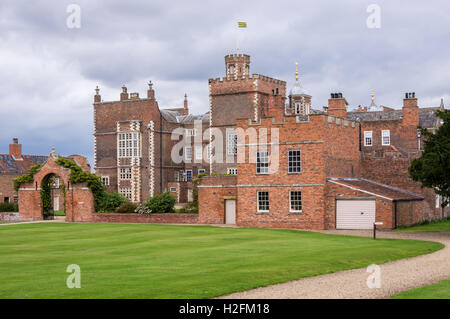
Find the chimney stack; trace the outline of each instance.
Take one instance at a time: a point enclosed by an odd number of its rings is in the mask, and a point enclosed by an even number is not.
[[[101,101],[101,95],[99,93],[100,90],[98,86],[97,85],[95,91],[96,93],[94,97],[94,103],[102,102]]]
[[[155,93],[152,87],[153,85],[151,81],[149,81],[148,84],[149,87],[147,93],[147,98],[152,99],[156,98],[155,97]]]
[[[328,107],[327,114],[333,116],[337,117],[346,118],[347,116],[347,107],[348,103],[345,98],[344,98],[342,93],[331,93],[331,97],[328,101]]]
[[[127,91],[127,88],[124,84],[122,87],[122,93],[120,95],[120,101],[128,100],[129,99]]]
[[[13,137],[12,142],[9,146],[9,155],[13,156],[16,159],[22,159],[21,144],[18,143],[18,138],[14,138]]]
[[[185,92],[184,99],[184,115],[188,115],[189,114],[188,103],[187,95]]]
[[[418,100],[415,95],[415,92],[407,92],[409,93],[405,93],[405,97],[403,101],[403,106],[406,107],[418,107]]]
[[[415,92],[407,92],[409,93],[405,93],[405,97],[403,101],[402,115],[403,117],[402,121],[404,126],[412,126],[417,127],[419,124],[419,115],[418,100],[415,95]]]

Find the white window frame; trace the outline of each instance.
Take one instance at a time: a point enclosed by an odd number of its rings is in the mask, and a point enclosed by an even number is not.
[[[175,187],[170,187],[170,192],[177,192],[177,188]]]
[[[290,190],[289,193],[289,212],[294,213],[301,213],[303,211],[302,200],[302,192],[299,190]],[[293,192],[300,193],[300,205],[301,209],[300,210],[292,208],[292,194]]]
[[[268,213],[270,210],[270,198],[269,191],[257,191],[257,195],[256,193],[257,199],[257,212],[260,213]],[[262,193],[267,193],[267,210],[263,209],[259,209],[261,208],[259,207],[263,205],[260,205],[260,194]]]
[[[389,146],[390,144],[390,130],[382,130],[381,138],[382,146]],[[385,138],[387,138],[387,143],[385,143]]]
[[[118,158],[124,158],[141,157],[141,148],[140,137],[141,137],[139,132],[125,132],[121,133],[118,133]]]
[[[227,168],[227,174],[230,175],[237,175],[237,168]]]
[[[197,160],[202,161],[203,159],[203,147],[201,146],[195,146],[195,160]]]
[[[185,129],[185,133],[187,137],[189,137],[196,136],[197,134],[197,129],[195,128],[191,129]]]
[[[106,186],[110,186],[110,177],[108,176],[101,176],[101,180],[103,185]]]
[[[130,167],[127,167],[123,168],[123,167],[119,169],[119,176],[120,180],[131,180],[132,178],[132,172]]]
[[[119,193],[125,197],[130,200],[132,200],[132,189],[130,188],[119,188]]]
[[[436,206],[435,204],[436,208],[440,208],[440,195],[438,194],[437,193],[435,198],[436,200]]]
[[[257,174],[265,175],[269,174],[269,156],[268,151],[260,151],[258,152],[257,153],[256,173]],[[263,154],[264,154],[264,156],[260,156]],[[261,160],[263,159],[264,161]]]
[[[373,146],[373,138],[372,131],[364,131],[364,146]],[[368,143],[368,139],[370,139],[370,144]]]
[[[227,155],[229,156],[233,156],[237,155],[237,134],[234,132],[228,132],[227,135]]]
[[[185,146],[184,149],[184,157],[185,161],[187,161],[191,162],[192,160],[192,146]]]

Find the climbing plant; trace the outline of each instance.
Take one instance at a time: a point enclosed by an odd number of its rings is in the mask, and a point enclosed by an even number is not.
[[[34,165],[30,168],[30,172],[26,174],[19,176],[13,180],[14,186],[14,188],[17,192],[19,189],[21,184],[25,183],[29,183],[33,182],[34,179],[33,178],[36,172],[38,171],[42,164],[38,162],[38,163]]]
[[[93,195],[94,199],[94,204],[96,211],[100,212],[113,211],[117,207],[121,205],[125,201],[124,197],[117,193],[108,193],[106,189],[102,183],[100,177],[92,173],[84,171],[76,163],[69,159],[63,157],[59,157],[56,163],[61,166],[67,168],[71,170],[70,181],[72,184],[86,182],[87,186],[91,191]]]
[[[50,185],[51,179],[51,175],[50,175],[45,178],[42,182],[40,193],[41,200],[42,202],[42,206],[44,214],[51,211],[52,207],[51,202]]]

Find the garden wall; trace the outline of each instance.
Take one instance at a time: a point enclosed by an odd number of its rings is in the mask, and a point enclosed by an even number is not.
[[[168,223],[181,224],[197,224],[198,220],[198,214],[169,213],[157,214],[146,214],[124,213],[94,213],[92,217],[92,222],[103,223],[147,223],[164,224]]]
[[[0,222],[16,222],[20,221],[19,213],[17,212],[0,212]]]

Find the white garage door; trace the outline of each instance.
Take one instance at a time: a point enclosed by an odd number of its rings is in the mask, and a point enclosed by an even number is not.
[[[372,229],[375,221],[375,215],[376,209],[375,200],[336,200],[336,229]]]

